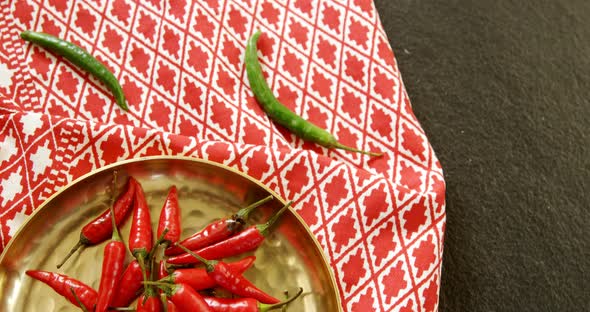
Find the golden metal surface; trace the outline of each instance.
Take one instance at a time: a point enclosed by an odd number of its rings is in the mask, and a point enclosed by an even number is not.
[[[36,312],[69,311],[76,310],[68,302],[43,283],[33,280],[23,273],[29,269],[37,269],[60,272],[76,278],[97,289],[104,243],[77,253],[59,270],[55,266],[78,240],[81,228],[90,220],[108,207],[108,186],[111,180],[113,170],[117,170],[120,192],[127,176],[133,176],[142,183],[151,212],[154,228],[169,187],[174,184],[178,187],[184,238],[213,220],[231,214],[247,204],[270,194],[275,195],[275,200],[257,209],[250,218],[249,224],[259,223],[283,206],[285,201],[259,182],[231,168],[205,160],[183,157],[158,156],[127,161],[107,166],[81,177],[51,197],[33,213],[13,238],[0,257],[0,311],[25,311]],[[289,210],[261,247],[253,253],[257,258],[255,265],[244,274],[260,288],[279,298],[284,298],[283,290],[296,291],[297,287],[303,287],[304,295],[289,306],[288,311],[342,311],[340,299],[333,275],[318,243],[307,226],[297,214]],[[121,229],[124,239],[128,238],[130,224],[129,220]],[[128,253],[127,261],[132,259]]]

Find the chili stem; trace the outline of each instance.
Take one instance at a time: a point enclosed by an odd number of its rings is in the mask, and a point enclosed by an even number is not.
[[[205,259],[184,246],[181,245],[177,243],[178,244],[174,244],[186,252],[200,261],[207,267],[207,271],[213,271],[216,261],[210,260]]]
[[[144,281],[143,284],[148,285],[161,286],[168,287],[171,285],[167,285],[171,283],[169,283],[154,281]]]
[[[367,155],[375,157],[380,157],[384,154],[381,152],[371,152],[358,149],[348,146],[342,144],[338,142],[333,144],[335,148],[337,148],[349,151],[356,152]]]
[[[154,244],[155,247],[159,246],[159,245],[166,240],[164,238],[166,234],[167,234],[169,230],[166,228],[158,238]],[[156,248],[152,248],[152,249],[148,254],[147,258],[151,260],[153,260],[156,250]]]
[[[257,225],[257,228],[262,235],[265,236],[269,230],[276,222],[279,218],[284,212],[284,211],[288,209],[292,203],[292,201],[289,201],[283,208],[273,215],[270,218],[267,222],[259,225]]]
[[[110,212],[111,216],[112,225],[113,229],[112,240],[119,241],[123,242],[122,241],[116,222],[115,214],[113,206],[114,204],[114,200],[115,188],[117,176],[117,171],[113,171],[113,185],[111,197],[111,201],[109,207]]]
[[[282,302],[274,304],[266,304],[260,303],[259,306],[259,310],[262,311],[267,311],[275,309],[281,307],[283,307],[294,301],[296,299],[302,294],[303,290],[303,288],[299,287],[299,289],[296,295]]]
[[[110,204],[112,207],[115,201],[116,183],[117,183],[118,171],[116,170],[114,170],[112,174],[112,179],[111,184],[112,182],[110,193]]]
[[[174,270],[186,268],[191,268],[192,266],[192,264],[173,264],[167,263],[167,268],[170,272],[170,270]]]
[[[112,206],[108,209],[110,209],[111,216],[113,229],[112,240],[117,241],[122,241],[118,228],[116,224],[113,207]]]
[[[152,257],[150,263],[149,261],[150,269],[150,274],[149,281],[151,281],[155,280],[157,275],[156,274],[154,271],[155,271],[155,262],[153,258]],[[155,248],[154,246],[154,249],[157,248],[157,244]],[[146,281],[145,278],[144,281]]]
[[[164,239],[164,237],[167,233],[169,229],[164,229],[164,230],[160,236],[156,241],[153,248],[151,249],[146,258],[150,266],[150,269],[151,275],[149,280],[147,278],[147,274],[145,269],[145,265],[143,262],[143,257],[138,257],[138,262],[141,268],[142,268],[143,279],[145,283],[145,281],[153,280],[155,275],[155,267],[154,263],[155,263],[154,259],[156,251],[160,244]],[[148,294],[152,292],[150,287],[146,287],[149,289]]]
[[[81,238],[76,245],[71,249],[65,257],[57,266],[58,269],[60,269],[71,256],[77,251],[81,248],[83,249],[87,246]]]
[[[242,220],[246,219],[251,212],[251,211],[273,199],[273,195],[270,195],[266,197],[254,203],[253,203],[246,207],[239,210],[233,217],[234,219],[238,220]]]
[[[160,293],[160,296],[159,296],[161,303],[162,301],[163,312],[168,312],[168,304],[167,297],[164,293]]]
[[[167,227],[157,239],[154,245],[158,245],[163,243],[168,242],[164,237],[169,231],[169,230]]]
[[[70,290],[79,306],[82,310],[84,312],[88,312],[88,310],[83,303],[82,303],[80,299],[72,287],[70,287]]]
[[[144,258],[140,253],[137,258],[137,260],[141,269],[142,275],[142,277],[144,281],[148,281],[147,274],[145,266],[145,262]]]

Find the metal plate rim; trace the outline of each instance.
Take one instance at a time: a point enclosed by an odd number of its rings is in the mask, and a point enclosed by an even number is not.
[[[240,176],[251,181],[269,193],[283,204],[286,204],[285,199],[260,181],[243,172],[224,164],[201,158],[196,157],[173,155],[158,155],[156,156],[147,156],[127,159],[109,164],[95,169],[75,179],[55,192],[36,208],[33,211],[20,226],[16,233],[12,237],[0,255],[0,263],[4,263],[6,255],[19,235],[26,229],[28,223],[46,206],[56,197],[74,185],[85,179],[104,171],[107,171],[115,167],[128,164],[154,160],[178,160],[195,162],[214,166]],[[340,291],[337,285],[334,273],[324,252],[316,237],[300,215],[291,207],[288,207],[290,212],[305,229],[308,234],[319,251],[324,264],[328,270],[331,285],[336,294],[336,301],[339,312],[343,311]]]

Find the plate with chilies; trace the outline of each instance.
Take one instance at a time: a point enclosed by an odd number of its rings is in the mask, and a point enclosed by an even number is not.
[[[79,178],[52,196],[36,210],[22,226],[0,257],[0,311],[45,311],[69,311],[77,308],[45,284],[25,275],[26,270],[43,270],[67,275],[83,282],[95,290],[99,289],[103,250],[108,241],[76,251],[60,269],[55,268],[79,240],[82,228],[111,205],[114,193],[122,193],[130,177],[136,179],[142,186],[150,213],[155,236],[161,210],[172,186],[176,187],[180,211],[181,231],[181,240],[199,231],[212,222],[230,216],[238,210],[272,194],[273,198],[251,212],[244,227],[263,223],[287,203],[258,181],[240,172],[226,166],[205,160],[183,157],[158,156],[125,161],[106,166]],[[288,305],[286,311],[341,311],[340,299],[333,275],[320,246],[310,230],[299,216],[289,207],[272,228],[260,247],[254,251],[222,260],[230,263],[255,255],[255,262],[242,274],[260,289],[277,298],[283,300],[303,289],[302,295]],[[124,242],[128,243],[132,220],[130,216],[119,228]],[[216,288],[203,291],[203,295],[232,296],[222,290]],[[127,251],[125,265],[133,259],[131,252]],[[115,171],[117,178],[113,193],[111,186]],[[135,301],[129,306],[136,307]]]

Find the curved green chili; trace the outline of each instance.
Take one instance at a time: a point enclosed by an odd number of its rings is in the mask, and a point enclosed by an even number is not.
[[[245,63],[247,75],[251,89],[258,102],[269,117],[274,121],[283,126],[304,140],[316,143],[327,148],[337,148],[369,155],[374,156],[381,156],[382,153],[369,152],[361,150],[341,144],[331,133],[307,121],[290,110],[286,107],[274,96],[263,75],[262,69],[257,56],[257,42],[261,33],[258,31],[248,39],[245,55]]]
[[[74,44],[45,33],[31,31],[27,30],[20,34],[21,38],[38,45],[63,57],[75,65],[90,73],[106,85],[108,89],[112,92],[117,103],[123,110],[128,111],[128,109],[123,91],[116,77],[109,71],[107,67],[82,48]]]

